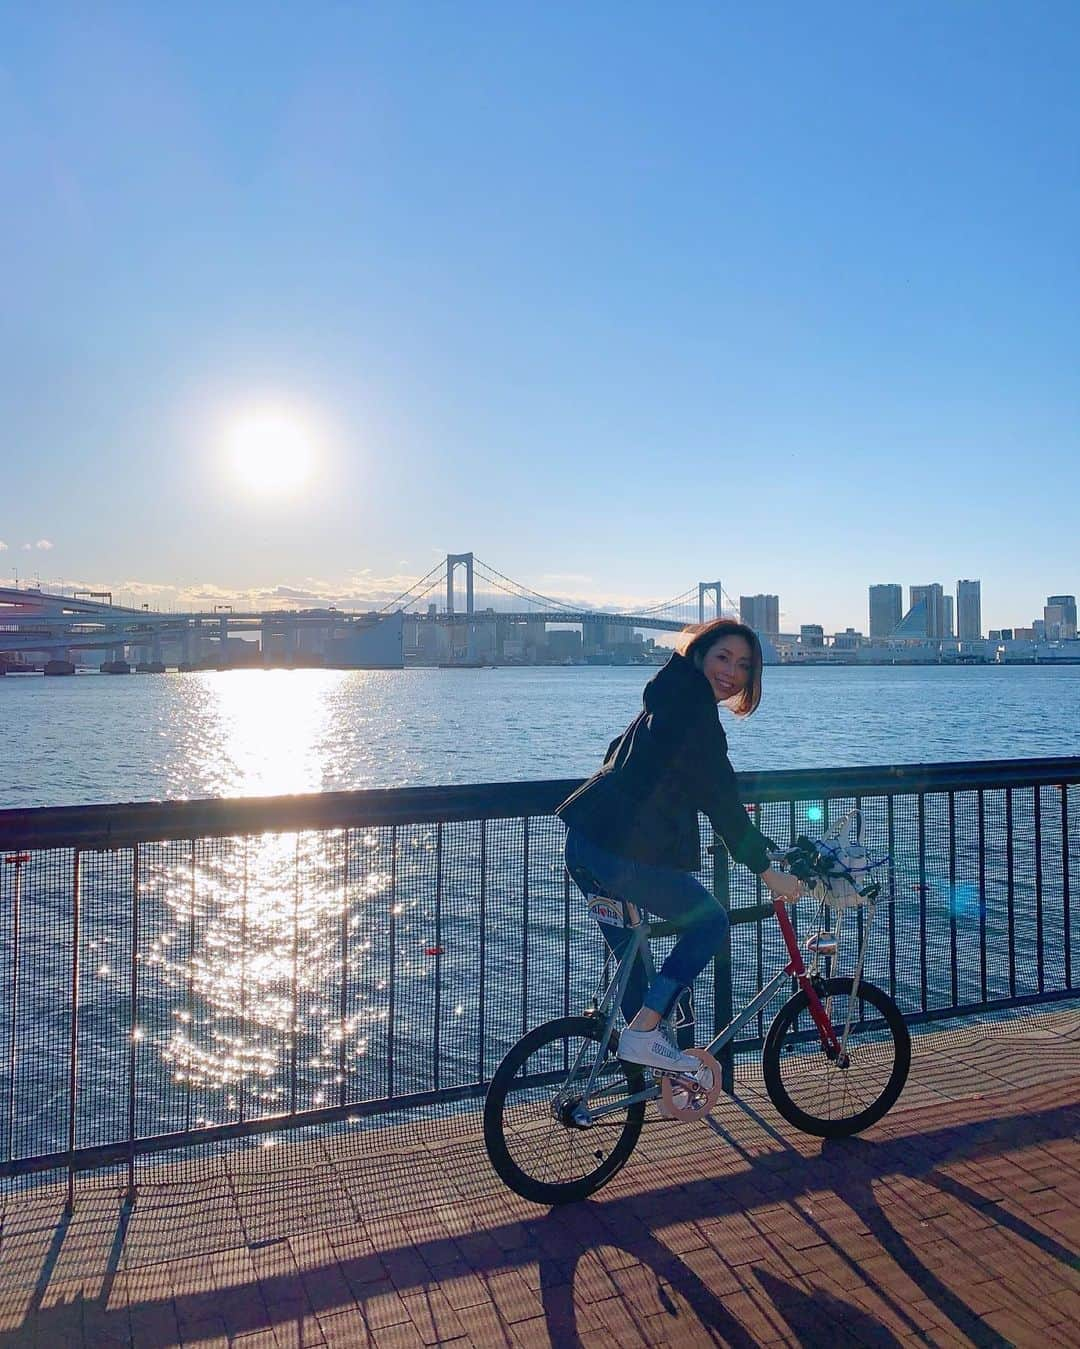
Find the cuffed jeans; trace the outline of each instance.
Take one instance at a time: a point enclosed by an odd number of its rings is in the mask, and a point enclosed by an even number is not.
[[[728,915],[717,899],[690,874],[679,870],[642,863],[608,852],[572,829],[566,838],[566,864],[570,875],[583,894],[595,893],[598,887],[607,894],[632,903],[677,925],[682,933],[648,989],[642,961],[635,961],[622,1001],[622,1010],[628,1023],[643,1005],[667,1017],[683,990],[689,988],[722,944],[728,929]],[[618,959],[630,941],[630,929],[602,927],[600,931]]]

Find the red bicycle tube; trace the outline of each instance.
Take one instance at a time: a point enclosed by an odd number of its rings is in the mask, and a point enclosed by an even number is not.
[[[830,1052],[839,1052],[840,1044],[830,1020],[815,989],[808,978],[793,926],[784,901],[778,898],[773,901],[774,911],[782,932],[783,938],[791,959],[784,971],[796,978],[807,999],[807,1008],[818,1029],[823,1044]]]

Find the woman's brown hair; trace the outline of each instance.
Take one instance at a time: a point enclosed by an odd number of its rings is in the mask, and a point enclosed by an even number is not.
[[[731,619],[719,618],[708,623],[687,625],[676,637],[675,648],[678,653],[691,660],[697,669],[701,670],[706,654],[718,640],[728,636],[739,636],[747,642],[751,655],[750,675],[746,686],[728,705],[736,716],[748,716],[759,706],[761,695],[763,656],[760,641],[755,631],[747,625]]]

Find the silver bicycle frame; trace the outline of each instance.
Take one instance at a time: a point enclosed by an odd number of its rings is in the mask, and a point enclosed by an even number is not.
[[[606,1054],[611,1035],[635,958],[642,957],[648,984],[655,978],[655,969],[649,944],[650,928],[634,905],[624,901],[624,911],[632,934],[630,944],[619,961],[614,975],[599,1001],[600,1008],[607,1006],[599,1048],[583,1093],[583,1102],[587,1102],[594,1086],[599,1068]],[[731,1020],[706,1048],[708,1053],[714,1055],[732,1040],[747,1023],[754,1019],[791,977],[786,969],[781,969]],[[629,1104],[642,1100],[654,1099],[660,1092],[659,1085],[655,1083],[644,1091],[592,1109],[586,1105],[587,1116],[590,1121],[623,1109]],[[569,1075],[578,1069],[587,1051],[587,1046],[583,1045]]]

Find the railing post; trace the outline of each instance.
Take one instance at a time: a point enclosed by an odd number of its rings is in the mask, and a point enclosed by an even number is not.
[[[486,950],[487,904],[487,820],[480,820],[480,873],[479,896],[479,979],[478,1002],[478,1080],[484,1081],[486,1054],[485,1036],[486,1026],[486,976],[487,954]]]
[[[241,908],[240,948],[239,957],[239,986],[241,1057],[240,1077],[237,1096],[239,1117],[242,1122],[246,1116],[246,1084],[244,1066],[244,1055],[248,1047],[247,1002],[248,933],[249,871],[250,837],[244,839]]]
[[[528,1029],[529,955],[529,902],[530,898],[529,881],[530,855],[529,817],[525,816],[523,822],[522,922],[522,964],[521,985],[522,989],[521,1012],[521,1035],[527,1034]]]
[[[128,1095],[128,1177],[125,1203],[133,1204],[136,1197],[135,1170],[136,1132],[136,1098],[137,1046],[140,1037],[138,1019],[139,890],[140,886],[140,850],[137,844],[132,847],[131,959],[130,980],[130,1005]]]
[[[714,1013],[714,1036],[729,1024],[733,1016],[732,971],[732,934],[729,920],[722,944],[714,959],[714,984],[713,991]],[[713,867],[713,893],[726,913],[730,913],[730,890],[729,855],[723,843],[714,836]],[[721,1089],[730,1095],[734,1088],[734,1042],[730,1040],[720,1053]]]
[[[444,871],[444,826],[441,820],[436,826],[435,923],[434,952],[435,972],[432,1048],[433,1061],[432,1065],[434,1090],[439,1090],[441,1083],[441,1038],[442,992],[441,976],[442,964],[442,918]]]
[[[396,984],[396,940],[398,909],[397,890],[398,852],[398,826],[392,825],[390,832],[391,867],[390,876],[390,907],[388,929],[388,972],[387,979],[388,1001],[387,1052],[386,1072],[387,1076],[387,1097],[392,1098],[395,1092],[395,1052],[396,1018],[395,996]]]
[[[7,1161],[13,1160],[15,1144],[14,1135],[16,1111],[16,1087],[18,1056],[17,1030],[18,1026],[20,944],[22,873],[23,866],[30,858],[29,854],[17,852],[5,858],[6,863],[14,865],[12,925],[12,956],[10,998],[10,1037],[8,1063],[7,1106]]]
[[[1037,990],[1041,995],[1045,990],[1043,887],[1042,841],[1042,822],[1041,805],[1042,787],[1038,784],[1033,788],[1034,798],[1034,840],[1036,931]]]
[[[1062,878],[1064,957],[1065,989],[1072,989],[1071,940],[1070,852],[1069,843],[1068,784],[1064,783],[1059,788],[1061,799]]]
[[[337,1073],[339,1080],[338,1105],[344,1106],[346,1099],[347,1061],[346,1030],[348,1005],[347,998],[349,975],[348,949],[349,945],[349,877],[351,854],[351,832],[346,828],[344,838],[343,879],[339,931],[340,981],[338,1009],[338,1023],[339,1037],[337,1061]]]
[[[301,834],[297,832],[294,855],[293,913],[291,953],[290,1009],[289,1105],[289,1115],[296,1114],[298,1084],[299,1013],[299,939],[300,869]]]
[[[66,1212],[71,1213],[74,1207],[75,1156],[77,1139],[76,1135],[78,1046],[78,1009],[80,964],[79,960],[81,864],[81,853],[76,849],[73,860],[72,887],[72,937],[70,1039],[68,1098],[68,1163]]]

